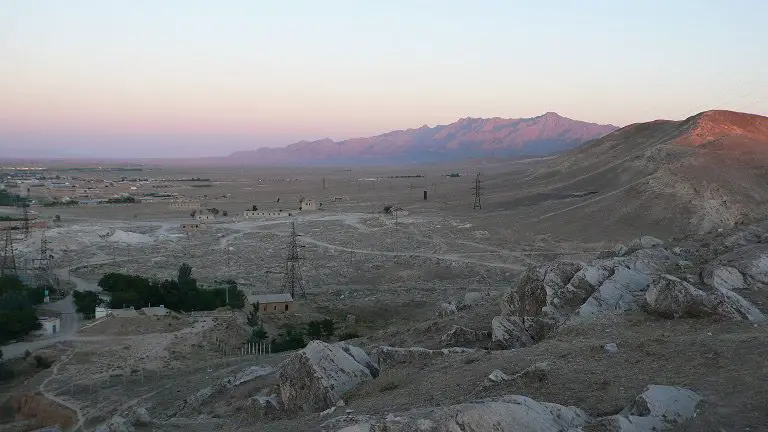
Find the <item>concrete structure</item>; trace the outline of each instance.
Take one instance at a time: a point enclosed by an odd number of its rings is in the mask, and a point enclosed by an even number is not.
[[[172,209],[190,209],[188,210],[196,209],[200,209],[201,205],[199,201],[191,201],[180,200],[171,202],[169,207]]]
[[[276,211],[244,211],[243,216],[247,219],[251,218],[270,217],[283,217],[292,216],[292,213],[288,212]]]
[[[293,312],[296,310],[296,306],[290,294],[285,293],[281,294],[270,294],[254,295],[248,296],[248,302],[252,304],[259,303],[259,312],[266,315]]]
[[[207,223],[216,221],[214,215],[210,214],[198,214],[194,217],[202,223]]]
[[[142,308],[140,312],[147,316],[165,316],[169,315],[169,310],[164,307],[164,304],[156,307],[150,307]]]
[[[96,307],[95,310],[95,319],[97,319],[105,317],[111,311],[107,308],[103,307]]]
[[[137,317],[140,315],[139,314],[135,309],[131,308],[127,308],[125,309],[111,309],[109,312],[111,315],[117,318],[130,317]]]
[[[184,231],[189,234],[189,233],[193,233],[199,231],[200,227],[200,223],[182,223],[180,227]]]
[[[319,206],[318,202],[313,199],[305,199],[301,201],[301,207],[300,207],[302,211],[313,210],[317,210]]]
[[[61,329],[61,325],[60,318],[54,317],[41,317],[39,320],[42,325],[41,331],[46,335],[52,336],[58,333]]]

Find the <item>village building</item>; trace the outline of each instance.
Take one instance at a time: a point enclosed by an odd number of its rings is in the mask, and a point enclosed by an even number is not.
[[[177,200],[179,201],[174,201],[170,203],[170,209],[200,209],[202,204],[198,201]]]
[[[300,208],[302,211],[313,210],[317,210],[319,206],[318,202],[313,199],[302,199],[301,202]]]
[[[54,317],[41,317],[39,320],[42,326],[41,330],[43,334],[51,336],[56,334],[61,331],[61,325],[60,318]]]
[[[266,315],[293,312],[296,310],[296,306],[290,294],[283,293],[281,294],[265,294],[248,296],[249,303],[254,304],[258,303],[259,307],[259,312]]]
[[[215,216],[211,214],[198,214],[194,217],[202,223],[207,223],[215,221]]]

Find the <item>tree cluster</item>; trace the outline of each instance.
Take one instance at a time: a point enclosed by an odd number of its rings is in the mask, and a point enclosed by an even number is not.
[[[5,275],[0,278],[0,345],[21,337],[32,331],[40,329],[41,325],[35,312],[34,305],[42,303],[44,298],[44,288],[31,288],[24,285],[18,277],[11,275]]]
[[[97,293],[92,291],[85,291],[83,292],[76,290],[73,293],[73,299],[77,312],[82,314],[88,318],[95,316],[95,308],[101,305],[103,302]]]
[[[104,290],[111,294],[110,307],[115,308],[131,307],[142,308],[151,305],[163,305],[171,310],[184,311],[193,311],[214,310],[220,307],[227,306],[235,308],[242,308],[245,301],[245,294],[239,289],[234,281],[227,281],[226,289],[203,289],[198,287],[196,279],[192,277],[192,268],[186,263],[181,265],[176,279],[167,279],[160,281],[151,280],[142,276],[113,273],[107,273],[99,280],[98,285]],[[229,303],[226,302],[229,295]]]

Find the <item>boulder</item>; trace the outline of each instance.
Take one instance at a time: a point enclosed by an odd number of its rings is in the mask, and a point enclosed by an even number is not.
[[[383,416],[343,416],[332,419],[322,425],[322,431],[337,431],[341,432],[368,431],[406,432],[419,431],[427,432],[450,431],[563,431],[574,430],[587,424],[588,417],[585,412],[577,408],[548,403],[541,403],[527,397],[510,395],[495,399],[473,402],[450,406],[416,410]]]
[[[650,236],[642,236],[629,243],[628,249],[633,250],[647,249],[657,247],[663,245],[664,243],[663,241],[657,238]]]
[[[441,345],[449,347],[461,346],[469,343],[481,342],[491,338],[491,332],[474,330],[459,326],[453,325],[451,329],[441,337]]]
[[[609,278],[602,283],[576,311],[575,316],[586,317],[605,312],[623,312],[635,310],[639,310],[644,302],[643,298],[648,287],[652,280],[648,275],[622,267],[617,267]]]
[[[289,357],[277,366],[279,380],[281,400],[285,408],[291,413],[303,411],[313,412],[322,411],[333,406],[340,400],[342,395],[361,382],[373,379],[369,369],[349,354],[340,345],[332,345],[319,341],[311,341],[305,348]]]
[[[463,305],[466,307],[471,307],[476,305],[484,300],[486,296],[479,292],[473,291],[475,292],[467,292],[464,296]]]
[[[146,408],[143,407],[135,408],[132,419],[132,423],[137,426],[147,426],[151,424],[152,420]]]
[[[409,363],[420,361],[428,360],[449,355],[459,355],[473,353],[478,350],[467,348],[461,348],[457,347],[434,350],[418,347],[403,348],[384,346],[373,349],[372,356],[380,367],[388,367],[396,364]]]
[[[450,302],[443,302],[439,304],[437,314],[440,318],[441,317],[452,315],[457,313],[458,309],[455,304],[456,303]]]
[[[507,381],[511,379],[513,379],[501,371],[497,369],[496,369],[487,377],[487,381],[489,382],[496,383]]]
[[[614,247],[613,251],[615,256],[620,257],[626,255],[629,250],[628,247],[623,244],[618,244]]]
[[[343,351],[349,355],[357,362],[366,368],[374,379],[380,374],[379,368],[371,359],[364,350],[358,347],[342,342],[336,343],[341,347]]]
[[[513,316],[536,316],[542,309],[548,305],[550,300],[564,290],[573,277],[584,267],[581,263],[562,261],[554,261],[549,263],[530,268],[523,275],[516,289],[510,291],[502,300],[503,313]]]
[[[717,265],[713,265],[705,268],[701,273],[701,280],[707,285],[713,288],[719,289],[738,290],[745,288],[746,284],[743,276],[739,270],[733,267]]]
[[[492,321],[492,348],[497,349],[509,349],[520,348],[533,345],[534,341],[525,329],[519,318],[505,316],[495,316]]]
[[[717,316],[729,319],[759,321],[764,320],[764,315],[755,307],[739,295],[726,289],[720,288],[708,293],[701,290],[688,283],[670,275],[662,275],[652,283],[646,294],[649,311],[667,318],[692,318],[712,316]]]
[[[639,395],[631,405],[627,407],[619,414],[598,419],[593,423],[596,430],[623,432],[653,432],[671,429],[696,415],[696,408],[701,400],[700,396],[689,390],[677,387],[650,385],[645,388],[643,393]]]
[[[615,354],[619,352],[619,351],[618,347],[616,343],[609,343],[604,345],[604,349],[606,353],[611,354]]]

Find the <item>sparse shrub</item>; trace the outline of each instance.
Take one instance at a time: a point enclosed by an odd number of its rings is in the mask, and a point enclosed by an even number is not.
[[[31,354],[30,350],[26,349],[28,350],[25,350],[23,357],[25,360],[29,358],[31,355]]]
[[[321,320],[320,324],[322,328],[322,333],[324,337],[329,339],[334,336],[335,330],[335,324],[333,320],[329,318],[328,318]]]
[[[391,205],[387,205],[383,208],[383,212],[387,214],[391,213],[393,206]]]
[[[37,368],[42,369],[47,369],[51,367],[52,363],[51,361],[40,355],[36,355],[32,358],[34,358],[36,365]]]
[[[308,337],[313,340],[318,339],[323,339],[323,329],[321,321],[314,320],[306,323],[306,332]]]
[[[338,336],[338,340],[341,341],[359,338],[360,336],[357,332],[353,331],[345,331]]]
[[[405,382],[405,377],[402,373],[396,372],[384,375],[380,375],[376,381],[378,385],[378,391],[383,393],[384,392],[391,391],[396,389],[402,386]]]

